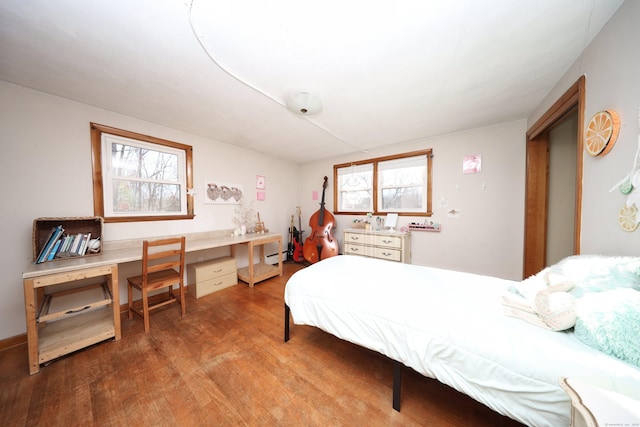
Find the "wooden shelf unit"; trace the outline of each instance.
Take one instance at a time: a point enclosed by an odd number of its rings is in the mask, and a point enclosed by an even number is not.
[[[241,244],[246,244],[248,248],[248,266],[238,269],[238,278],[253,287],[255,283],[259,282],[278,275],[282,275],[283,271],[282,256],[282,237],[279,235],[267,236],[246,242],[238,243]],[[264,245],[270,243],[278,242],[278,265],[272,265],[264,263],[265,255]],[[254,247],[258,245],[260,249],[259,262],[254,264]],[[235,245],[231,247],[231,256],[235,258]]]
[[[118,285],[118,264],[112,264],[64,272],[45,274],[23,280],[24,291],[29,365],[30,374],[38,373],[41,364],[86,347],[111,338],[119,340],[121,336]],[[92,284],[46,295],[45,290],[50,286],[81,281],[86,279],[101,279],[105,284]]]

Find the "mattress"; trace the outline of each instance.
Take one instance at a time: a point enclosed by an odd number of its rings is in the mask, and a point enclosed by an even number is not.
[[[323,260],[295,273],[286,284],[285,299],[295,324],[317,327],[337,337],[378,352],[400,362],[427,377],[436,379],[475,399],[499,413],[531,426],[558,426],[570,424],[571,402],[559,384],[560,377],[569,377],[640,399],[640,369],[589,347],[576,339],[571,331],[553,332],[505,315],[499,299],[514,282],[498,278],[348,255],[340,255]]]

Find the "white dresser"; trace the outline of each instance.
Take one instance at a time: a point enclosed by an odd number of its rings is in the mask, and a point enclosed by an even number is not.
[[[369,231],[362,229],[347,229],[344,231],[343,250],[344,255],[357,255],[389,260],[399,262],[410,263],[410,233],[382,231]]]

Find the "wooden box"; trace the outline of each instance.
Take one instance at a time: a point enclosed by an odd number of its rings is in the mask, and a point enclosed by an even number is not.
[[[47,241],[52,229],[60,225],[64,228],[64,235],[72,235],[80,233],[84,234],[91,233],[91,239],[95,239],[100,238],[102,242],[103,230],[103,217],[44,217],[35,219],[33,223],[32,243],[33,247],[33,261],[35,262],[40,252]],[[85,256],[94,255],[87,252]],[[96,253],[101,252],[101,247]]]

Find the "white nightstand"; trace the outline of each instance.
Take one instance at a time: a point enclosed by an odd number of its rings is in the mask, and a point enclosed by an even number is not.
[[[572,427],[624,426],[640,427],[640,401],[618,393],[600,388],[571,378],[560,378],[560,384],[572,401]]]

